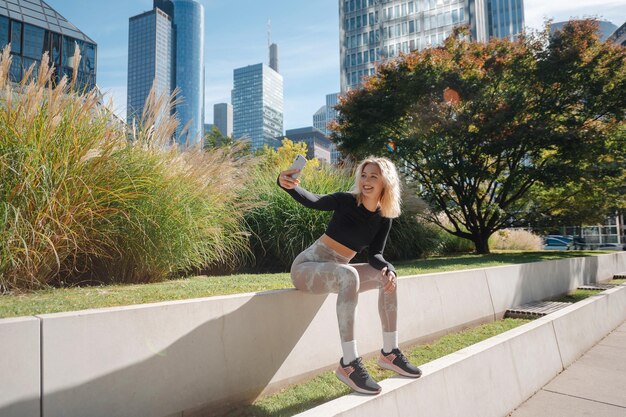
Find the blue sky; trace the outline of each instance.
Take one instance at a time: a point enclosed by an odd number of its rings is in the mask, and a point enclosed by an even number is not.
[[[244,66],[268,61],[267,36],[267,22],[271,19],[272,39],[279,47],[279,68],[284,80],[284,128],[289,129],[312,125],[312,115],[325,101],[325,95],[339,90],[338,0],[200,0],[205,9],[205,50],[206,84],[205,89],[206,123],[212,123],[213,103],[230,102],[233,69]],[[102,90],[112,97],[115,111],[124,118],[126,108],[128,18],[153,8],[151,0],[45,0],[49,5],[98,43],[97,81]],[[626,0],[524,0],[526,25],[532,28],[541,27],[544,18],[553,18],[558,21],[574,17],[599,16],[619,26],[626,20]]]

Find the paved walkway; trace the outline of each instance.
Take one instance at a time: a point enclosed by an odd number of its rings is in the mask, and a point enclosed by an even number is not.
[[[582,416],[605,417],[626,417],[626,321],[616,329],[514,411],[509,417],[577,417]]]

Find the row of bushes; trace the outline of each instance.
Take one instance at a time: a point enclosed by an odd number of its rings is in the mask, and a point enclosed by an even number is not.
[[[277,151],[266,149],[257,156],[243,156],[236,145],[206,151],[195,149],[181,152],[168,144],[176,128],[176,120],[169,116],[174,97],[149,97],[142,125],[152,128],[133,130],[117,120],[95,92],[79,93],[66,78],[52,89],[52,69],[48,69],[45,55],[38,72],[27,73],[20,86],[9,83],[10,54],[5,49],[0,64],[0,292],[82,283],[145,282],[160,280],[185,273],[212,270],[232,270],[243,267],[286,269],[297,254],[323,233],[330,213],[306,209],[275,185],[278,172],[289,164],[295,154],[307,152],[303,144],[286,143]],[[415,218],[416,208],[408,210],[398,219],[389,239],[386,254],[392,260],[414,258],[430,253],[444,253],[472,249],[469,244]],[[351,167],[335,168],[311,161],[303,175],[303,185],[314,192],[326,193],[351,188]]]

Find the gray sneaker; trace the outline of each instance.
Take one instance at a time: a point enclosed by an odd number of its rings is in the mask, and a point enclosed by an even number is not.
[[[381,354],[378,360],[378,365],[383,368],[391,370],[401,375],[413,378],[419,378],[422,374],[421,370],[410,363],[403,353],[397,348],[386,354],[382,349]]]
[[[362,363],[362,359],[360,357],[346,365],[344,365],[341,359],[339,365],[335,372],[338,379],[350,387],[354,391],[364,394],[375,395],[381,392],[381,388],[371,377],[365,368]]]

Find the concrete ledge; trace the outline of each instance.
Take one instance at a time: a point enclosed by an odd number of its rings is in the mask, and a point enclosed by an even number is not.
[[[297,415],[303,417],[352,416],[356,417],[379,416],[455,416],[500,417],[507,414],[529,398],[571,363],[626,319],[626,284],[579,302],[567,308],[424,365],[422,378],[413,380],[396,377],[381,382],[383,393],[374,397],[350,394]]]
[[[626,286],[622,285],[590,297],[575,304],[558,311],[551,315],[563,363],[563,369],[567,367],[626,319]]]
[[[40,407],[41,380],[40,375],[40,323],[38,319],[31,317],[0,320],[0,416],[7,417],[39,416],[41,412]]]
[[[623,253],[616,253],[612,255],[615,257],[615,272],[620,273],[626,273],[626,256],[623,256]]]
[[[336,296],[311,296],[292,289],[266,292],[45,315],[24,320],[32,321],[36,342],[27,342],[36,352],[21,348],[20,342],[5,349],[27,355],[20,363],[37,364],[36,387],[43,387],[41,392],[20,388],[4,398],[0,389],[0,415],[17,404],[24,405],[27,398],[42,396],[42,414],[83,417],[143,415],[159,416],[201,414],[218,406],[251,401],[262,394],[272,392],[321,370],[335,367],[341,352],[335,312]],[[607,280],[626,259],[626,253],[518,265],[403,277],[398,281],[400,344],[432,339],[448,332],[498,318],[506,309],[522,302],[535,301],[560,295],[583,283]],[[377,352],[382,344],[376,290],[360,294],[356,333],[361,355]],[[16,372],[11,364],[0,360],[0,376]],[[604,307],[607,312],[619,310],[622,302],[616,299]],[[24,381],[33,379],[29,369],[19,367]],[[564,322],[561,337],[570,337]]]

